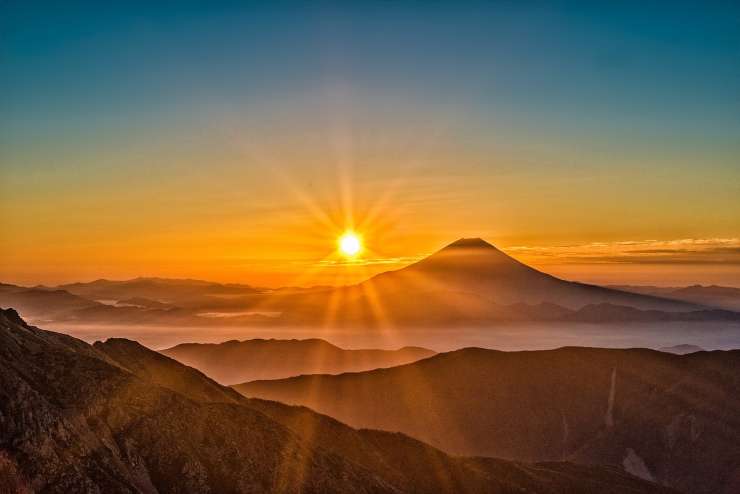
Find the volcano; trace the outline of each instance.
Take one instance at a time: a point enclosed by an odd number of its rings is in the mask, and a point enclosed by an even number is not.
[[[591,304],[612,304],[645,310],[688,311],[700,308],[693,304],[633,293],[583,283],[564,280],[537,270],[513,258],[489,243],[479,238],[462,238],[448,245],[430,256],[399,270],[379,274],[366,282],[371,290],[378,292],[442,291],[474,295],[499,304],[553,304],[569,309],[576,310]]]
[[[357,285],[272,297],[262,306],[283,313],[285,322],[297,324],[314,323],[318,320],[342,327],[383,325],[427,327],[451,327],[463,325],[487,325],[497,321],[618,323],[634,321],[649,322],[712,320],[736,320],[740,315],[727,311],[708,310],[702,306],[686,302],[560,279],[537,270],[515,259],[480,238],[461,238],[420,261],[398,270],[381,273]]]

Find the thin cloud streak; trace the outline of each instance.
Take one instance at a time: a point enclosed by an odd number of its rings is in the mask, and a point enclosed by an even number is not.
[[[418,261],[427,256],[422,255],[420,256],[410,256],[381,258],[357,259],[326,259],[321,261],[317,264],[324,266],[361,266],[384,265],[391,265],[410,264]]]
[[[597,242],[584,244],[561,246],[516,246],[505,248],[506,252],[527,262],[542,264],[703,264],[740,265],[740,238],[714,238],[698,239],[690,238],[688,239],[662,240],[635,240],[611,242]]]
[[[502,248],[505,252],[526,262],[542,264],[718,264],[740,264],[740,238],[711,238],[709,239],[633,240],[609,242],[597,242],[559,246],[514,246]],[[323,259],[316,264],[326,267],[389,265],[407,265],[418,261],[432,253],[426,253],[421,255],[383,258],[353,259]]]
[[[689,264],[740,265],[740,238],[707,238],[709,239],[632,240],[609,242],[597,242],[559,246],[512,246],[501,249],[526,263],[539,264],[653,264],[657,265],[670,264]],[[381,257],[362,259],[324,259],[314,265],[328,268],[336,267],[397,265],[402,266],[414,263],[431,254],[431,252],[420,255],[382,258]]]

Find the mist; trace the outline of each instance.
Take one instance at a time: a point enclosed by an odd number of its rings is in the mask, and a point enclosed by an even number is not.
[[[67,333],[90,343],[115,337],[135,340],[152,349],[161,349],[188,342],[209,343],[257,338],[294,339],[321,338],[343,348],[352,349],[366,348],[395,349],[405,346],[419,346],[442,352],[468,347],[476,347],[509,351],[552,349],[567,346],[614,348],[658,348],[680,344],[697,345],[706,350],[726,350],[740,348],[740,323],[697,322],[677,322],[668,324],[641,324],[637,323],[613,325],[602,324],[511,324],[486,327],[462,327],[451,329],[430,328],[380,329],[355,328],[329,329],[298,327],[275,328],[219,326],[199,327],[99,325],[69,325],[48,323],[45,327]]]

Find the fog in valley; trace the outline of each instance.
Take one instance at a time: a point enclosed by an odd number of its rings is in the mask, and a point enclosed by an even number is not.
[[[394,349],[406,346],[419,346],[442,352],[468,347],[478,347],[508,351],[553,349],[564,346],[581,346],[611,348],[658,348],[682,344],[696,345],[706,350],[724,350],[740,348],[740,322],[710,322],[704,323],[676,322],[668,324],[645,324],[635,323],[615,325],[595,324],[516,324],[481,327],[442,329],[438,328],[368,329],[281,328],[217,326],[199,327],[97,325],[69,325],[49,323],[42,325],[46,328],[66,333],[89,342],[118,337],[135,340],[152,349],[161,349],[188,342],[209,343],[257,338],[294,339],[320,338],[346,349],[369,348]]]

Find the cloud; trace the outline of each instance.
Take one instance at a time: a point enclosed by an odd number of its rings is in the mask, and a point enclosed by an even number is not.
[[[517,246],[506,248],[506,252],[526,262],[545,264],[685,264],[740,265],[740,238],[708,238],[704,239],[644,240],[632,240],[612,242],[602,242],[562,246]]]
[[[341,259],[327,259],[323,260],[318,263],[321,266],[343,266],[347,265],[360,266],[387,265],[404,265],[413,263],[419,261],[426,256],[404,256],[402,257],[376,258]]]
[[[740,265],[740,238],[711,238],[707,239],[642,240],[629,240],[610,242],[598,242],[560,246],[514,246],[501,249],[508,254],[528,264],[539,265],[589,264],[618,265],[630,264],[637,265]],[[380,271],[396,266],[403,266],[414,263],[430,254],[425,255],[379,258],[340,259],[336,258],[320,260],[316,265],[327,268],[348,266],[369,267],[377,266]]]

